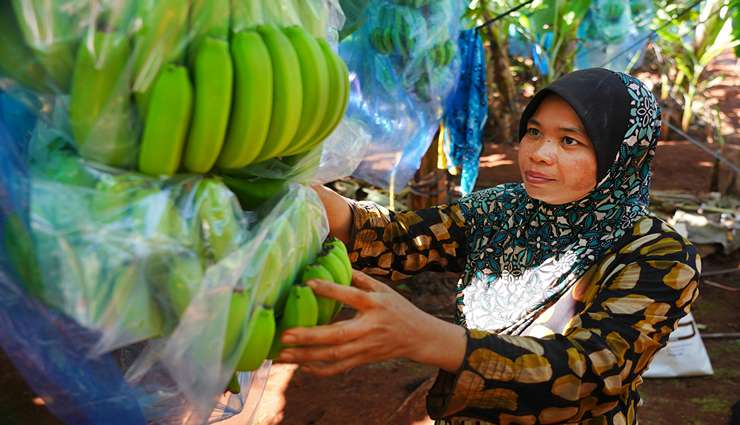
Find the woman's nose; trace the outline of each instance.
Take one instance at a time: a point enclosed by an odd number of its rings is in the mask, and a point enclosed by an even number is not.
[[[532,151],[530,157],[533,161],[538,162],[542,162],[548,164],[554,163],[555,156],[556,144],[552,141],[547,139],[537,144]]]

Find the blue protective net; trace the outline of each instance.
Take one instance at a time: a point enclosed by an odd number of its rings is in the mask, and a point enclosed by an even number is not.
[[[35,392],[43,397],[49,410],[66,423],[75,424],[141,424],[145,423],[134,393],[124,380],[122,373],[111,354],[92,358],[89,352],[100,336],[82,328],[73,321],[49,309],[27,293],[28,288],[33,288],[33,255],[28,226],[29,198],[29,167],[27,151],[28,143],[35,120],[33,115],[18,102],[0,92],[0,236],[0,303],[0,345],[7,355]]]
[[[446,132],[446,154],[453,166],[462,168],[461,179],[461,191],[463,195],[472,192],[478,176],[479,159],[482,148],[482,132],[487,118],[488,108],[486,80],[486,57],[483,43],[477,30],[472,29],[461,32],[458,42],[458,46],[462,62],[459,80],[455,88],[446,100],[444,120]]]
[[[372,138],[365,157],[353,175],[378,186],[387,187],[393,185],[396,190],[402,189],[414,174],[438,127],[442,112],[443,102],[457,80],[460,61],[458,57],[456,41],[461,25],[461,17],[466,5],[462,0],[382,0],[369,3],[365,11],[364,25],[340,43],[340,53],[355,77],[346,118],[363,122]]]

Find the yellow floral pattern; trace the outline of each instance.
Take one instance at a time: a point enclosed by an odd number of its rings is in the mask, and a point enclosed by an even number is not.
[[[700,260],[693,246],[659,219],[648,216],[637,220],[632,231],[601,256],[588,273],[563,296],[571,307],[544,309],[535,328],[548,330],[542,337],[502,335],[475,329],[468,330],[467,357],[457,374],[441,372],[427,399],[428,412],[440,424],[458,425],[477,424],[636,424],[637,387],[642,383],[641,375],[658,349],[665,345],[669,334],[697,297]],[[469,274],[465,248],[471,243],[463,214],[457,205],[446,205],[419,211],[395,214],[372,203],[353,203],[354,225],[350,256],[356,268],[396,280],[424,270],[461,272],[464,280]]]

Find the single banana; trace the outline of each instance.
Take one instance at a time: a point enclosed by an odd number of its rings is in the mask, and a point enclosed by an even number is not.
[[[345,245],[342,241],[335,237],[332,237],[325,241],[323,246],[327,246],[329,250],[337,255],[345,266],[345,267],[349,272],[350,277],[352,273],[352,267],[351,262],[349,258],[348,251]]]
[[[232,39],[231,50],[234,69],[234,92],[230,122],[225,141],[217,161],[218,167],[226,169],[241,168],[253,162],[263,147],[270,128],[273,99],[273,66],[267,47],[258,33],[254,31],[246,31],[235,34]]]
[[[226,257],[238,248],[243,241],[243,231],[241,221],[241,210],[235,196],[219,180],[212,178],[208,178],[200,181],[195,189],[195,200],[196,220],[200,225],[199,234],[201,234],[205,243],[204,251],[201,256],[216,263]]]
[[[319,127],[328,107],[329,83],[329,77],[327,65],[318,42],[310,34],[300,27],[292,26],[284,29],[285,34],[296,51],[300,66],[303,102],[301,109],[301,118],[294,138],[283,154],[288,155],[294,153],[301,152],[301,148],[309,143]]]
[[[255,210],[274,197],[285,191],[288,181],[283,179],[255,178],[248,179],[223,175],[222,178],[224,182],[237,197],[243,210]]]
[[[232,33],[238,33],[264,23],[265,20],[262,2],[257,0],[231,0],[231,27]]]
[[[223,40],[228,40],[229,36],[230,12],[230,0],[191,0],[190,13],[189,17],[190,43],[188,47],[188,52],[189,62],[193,68],[195,59],[201,49],[200,44],[208,37]]]
[[[330,272],[323,266],[319,264],[311,264],[304,268],[299,281],[304,284],[309,280],[316,279],[325,281],[334,282],[334,278]],[[321,325],[329,323],[333,317],[334,312],[336,308],[336,300],[321,296],[317,296],[318,319],[317,324]]]
[[[269,307],[258,305],[252,315],[247,326],[246,335],[247,341],[241,356],[236,366],[236,370],[241,371],[253,371],[259,368],[268,355],[276,332],[276,323],[273,309]]]
[[[75,32],[75,26],[74,15],[80,13],[83,17],[86,11],[74,9],[80,5],[71,6],[67,4],[45,0],[12,0],[15,15],[24,38],[53,82],[54,88],[61,92],[67,92],[71,79],[74,65],[76,46],[75,44],[81,34]],[[9,58],[3,57],[4,62]]]
[[[311,327],[316,325],[318,320],[318,306],[316,298],[310,287],[301,285],[293,285],[289,292],[278,327],[269,352],[268,358],[275,359],[283,347],[280,338],[282,334],[285,330],[297,327]]]
[[[226,389],[230,392],[234,394],[240,394],[241,392],[241,386],[239,382],[238,376],[238,372],[235,372],[230,379],[230,380],[227,385]]]
[[[131,135],[132,122],[129,86],[130,74],[126,70],[130,52],[128,41],[125,37],[110,33],[94,32],[91,43],[81,43],[74,68],[69,107],[69,118],[78,151],[84,158],[117,167],[132,167],[136,162],[137,139]]]
[[[150,91],[165,64],[182,60],[187,41],[187,32],[190,1],[176,0],[140,0],[138,9],[136,13],[142,24],[140,30],[134,35],[135,45],[133,53],[133,78],[132,85],[140,115],[148,117],[148,104],[152,95]]]
[[[392,29],[388,27],[387,27],[383,29],[382,34],[382,38],[381,38],[385,51],[386,54],[389,54],[393,52],[393,44]]]
[[[134,342],[164,335],[164,322],[158,306],[151,296],[149,288],[141,277],[142,272],[140,268],[141,264],[136,262],[117,266],[113,272],[112,281],[106,283],[111,287],[110,297],[103,308],[103,314],[100,320],[101,327],[108,330],[115,329],[122,334],[117,336],[127,342]]]
[[[233,69],[228,42],[216,38],[206,37],[201,42],[194,60],[194,103],[193,116],[183,161],[184,168],[191,172],[200,173],[208,172],[214,165],[220,154],[229,121],[232,101]]]
[[[166,274],[167,280],[165,287],[165,291],[167,295],[166,302],[173,313],[178,319],[187,308],[195,294],[199,288],[205,273],[201,260],[197,255],[173,255],[163,260],[164,265],[168,270]]]
[[[259,25],[257,29],[269,51],[272,60],[274,79],[274,96],[272,104],[272,116],[268,136],[256,160],[258,162],[282,155],[293,139],[300,123],[303,100],[302,79],[300,72],[300,64],[297,54],[290,41],[276,25]]]
[[[139,170],[143,173],[151,175],[172,175],[178,170],[191,116],[192,102],[192,89],[188,76],[186,68],[174,65],[169,65],[162,69],[153,87],[142,137],[139,159]]]
[[[349,73],[346,65],[342,59],[334,52],[325,40],[318,40],[329,66],[330,84],[330,91],[329,108],[313,141],[308,145],[312,148],[320,143],[333,132],[343,117],[347,107],[349,92]]]
[[[9,1],[0,1],[0,58],[4,58],[0,62],[0,75],[10,77],[26,87],[40,93],[51,92],[53,85],[49,83],[49,77],[44,68],[38,61],[24,39]]]
[[[241,357],[245,341],[241,337],[244,331],[245,326],[251,299],[251,291],[236,286],[231,294],[225,326],[223,344],[222,359],[226,361],[230,360],[238,362]]]
[[[330,272],[333,278],[332,281],[343,285],[347,284],[348,280],[351,280],[351,276],[347,277],[347,269],[340,258],[325,247],[314,262],[320,265]]]

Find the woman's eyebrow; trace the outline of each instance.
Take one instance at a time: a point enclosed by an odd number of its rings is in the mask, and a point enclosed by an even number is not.
[[[560,127],[558,128],[562,131],[578,133],[584,135],[585,135],[585,131],[582,128],[578,127]]]

